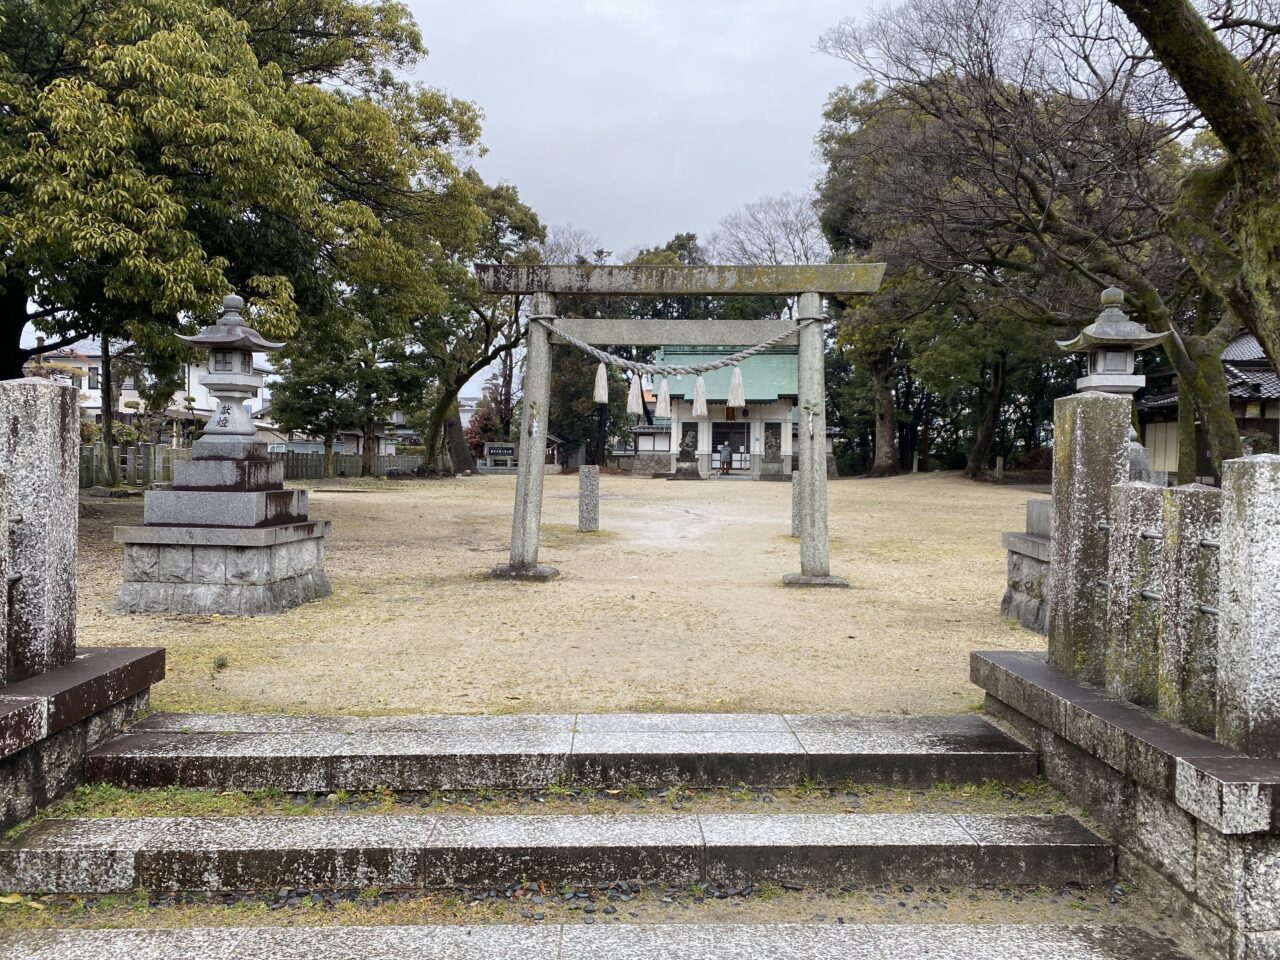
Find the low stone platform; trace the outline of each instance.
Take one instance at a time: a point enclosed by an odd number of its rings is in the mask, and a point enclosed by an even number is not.
[[[490,787],[539,788],[564,780],[599,786],[622,784],[657,786],[675,783],[704,786],[791,784],[806,778],[824,783],[857,782],[922,787],[938,782],[1021,781],[1036,775],[1036,754],[978,716],[874,717],[684,714],[473,717],[387,717],[367,718],[156,714],[92,755],[88,774],[96,781],[127,787],[177,786],[223,790],[272,788],[292,792],[362,791],[384,786],[402,792]]]
[[[461,884],[498,886],[524,880],[580,884],[625,879],[676,886],[705,882],[730,883],[795,881],[833,885],[908,882],[1021,885],[1096,884],[1114,877],[1113,847],[1070,817],[914,814],[712,815],[528,816],[329,816],[44,820],[0,847],[0,889],[60,893],[122,893],[138,888],[153,890],[239,891],[288,886],[403,889],[447,888]]]
[[[543,926],[485,925],[368,927],[208,928],[200,929],[0,932],[0,952],[24,960],[345,960],[362,957],[396,960],[579,960],[773,960],[1122,960],[1191,960],[1167,941],[1129,928],[1112,926],[1065,926],[916,924],[892,925],[754,925],[619,925],[603,926]]]
[[[28,817],[81,782],[86,753],[114,736],[147,707],[149,688],[164,678],[165,656],[162,648],[81,648],[72,662],[67,665],[0,688],[0,830]]]
[[[1055,787],[1096,816],[1117,840],[1120,874],[1147,890],[1205,946],[1204,957],[1237,960],[1273,960],[1280,955],[1280,834],[1277,828],[1280,760],[1250,757],[1210,739],[1164,721],[1150,711],[1052,668],[1042,653],[994,652],[971,655],[972,680],[987,691],[986,709],[1041,753],[1044,774]]]

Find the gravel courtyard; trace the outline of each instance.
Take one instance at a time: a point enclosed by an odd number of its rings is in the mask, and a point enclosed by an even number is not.
[[[81,526],[79,635],[82,646],[160,644],[168,648],[169,676],[152,694],[157,709],[340,713],[459,713],[641,711],[762,711],[880,713],[944,713],[971,710],[981,697],[967,682],[969,650],[1041,648],[1044,640],[999,617],[1005,562],[999,532],[1021,528],[1026,490],[935,474],[883,480],[843,480],[830,484],[832,571],[851,580],[851,590],[788,590],[779,585],[782,574],[798,569],[798,542],[790,539],[790,485],[719,481],[676,483],[607,475],[601,481],[603,533],[576,533],[576,477],[547,477],[541,560],[561,568],[562,578],[549,584],[492,582],[484,574],[507,556],[514,477],[480,477],[443,481],[323,481],[312,484],[310,515],[335,523],[326,558],[334,596],[272,618],[253,620],[166,615],[120,616],[110,611],[122,572],[120,549],[110,541],[113,524],[141,522],[141,500],[93,500]]]

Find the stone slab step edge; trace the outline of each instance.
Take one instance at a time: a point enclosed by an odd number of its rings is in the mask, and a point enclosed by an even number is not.
[[[1130,927],[1067,925],[809,925],[789,924],[655,925],[507,925],[384,927],[193,928],[168,930],[117,930],[0,932],[0,953],[12,960],[316,960],[349,960],[353,957],[376,957],[382,960],[574,960],[749,960],[1020,960],[1191,960],[1170,942]]]
[[[412,889],[501,885],[522,880],[540,880],[554,885],[630,880],[676,886],[698,883],[800,882],[824,885],[866,885],[889,882],[1021,885],[1097,884],[1114,878],[1115,855],[1112,846],[1071,817],[919,814],[654,814],[615,816],[330,816],[44,820],[0,847],[0,890],[60,893],[123,893],[134,889],[238,891],[291,887]]]
[[[534,789],[569,780],[589,785],[719,785],[858,781],[920,788],[939,782],[1019,781],[1036,776],[1036,754],[978,716],[855,718],[851,717],[760,715],[616,715],[477,717],[249,717],[164,714],[152,717],[90,755],[86,778],[125,787],[178,786],[211,789],[274,789],[299,793],[390,788],[399,792],[502,787]]]

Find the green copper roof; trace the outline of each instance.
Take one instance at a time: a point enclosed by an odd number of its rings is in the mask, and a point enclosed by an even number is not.
[[[782,399],[794,399],[798,392],[797,354],[795,348],[781,347],[747,358],[741,365],[745,397],[748,402],[772,402]],[[654,363],[685,365],[702,363],[737,352],[745,347],[681,347],[663,347],[657,351]],[[727,367],[704,374],[708,403],[724,403],[727,399],[732,376],[732,368]],[[692,400],[696,376],[687,375],[679,379],[673,377],[669,378],[670,396]]]

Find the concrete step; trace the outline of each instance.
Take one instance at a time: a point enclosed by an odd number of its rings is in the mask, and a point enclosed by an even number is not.
[[[132,728],[129,733],[94,752],[87,761],[87,780],[134,788],[168,786],[223,790],[279,789],[288,792],[364,791],[383,787],[398,791],[462,790],[494,787],[535,789],[570,780],[586,785],[689,786],[779,785],[808,780],[924,787],[938,782],[1021,781],[1036,776],[1035,754],[978,716],[910,717],[855,717],[729,714],[655,714],[366,718],[157,714]]]
[[[117,957],[133,960],[349,960],[354,957],[393,960],[596,960],[603,956],[619,960],[824,960],[1191,960],[1170,942],[1128,927],[1061,925],[1056,926],[919,924],[905,925],[673,925],[647,926],[616,924],[587,926],[486,926],[205,928],[164,930],[83,930],[0,932],[0,953],[14,960],[100,960]]]
[[[1113,878],[1113,847],[1070,817],[919,814],[706,814],[618,816],[342,816],[47,819],[0,846],[0,890],[58,893],[118,893],[135,889],[237,891],[293,887],[414,889],[491,885],[533,880],[555,885],[631,880],[679,887],[695,883],[790,882],[863,885],[891,882],[1022,885],[1096,884]]]

